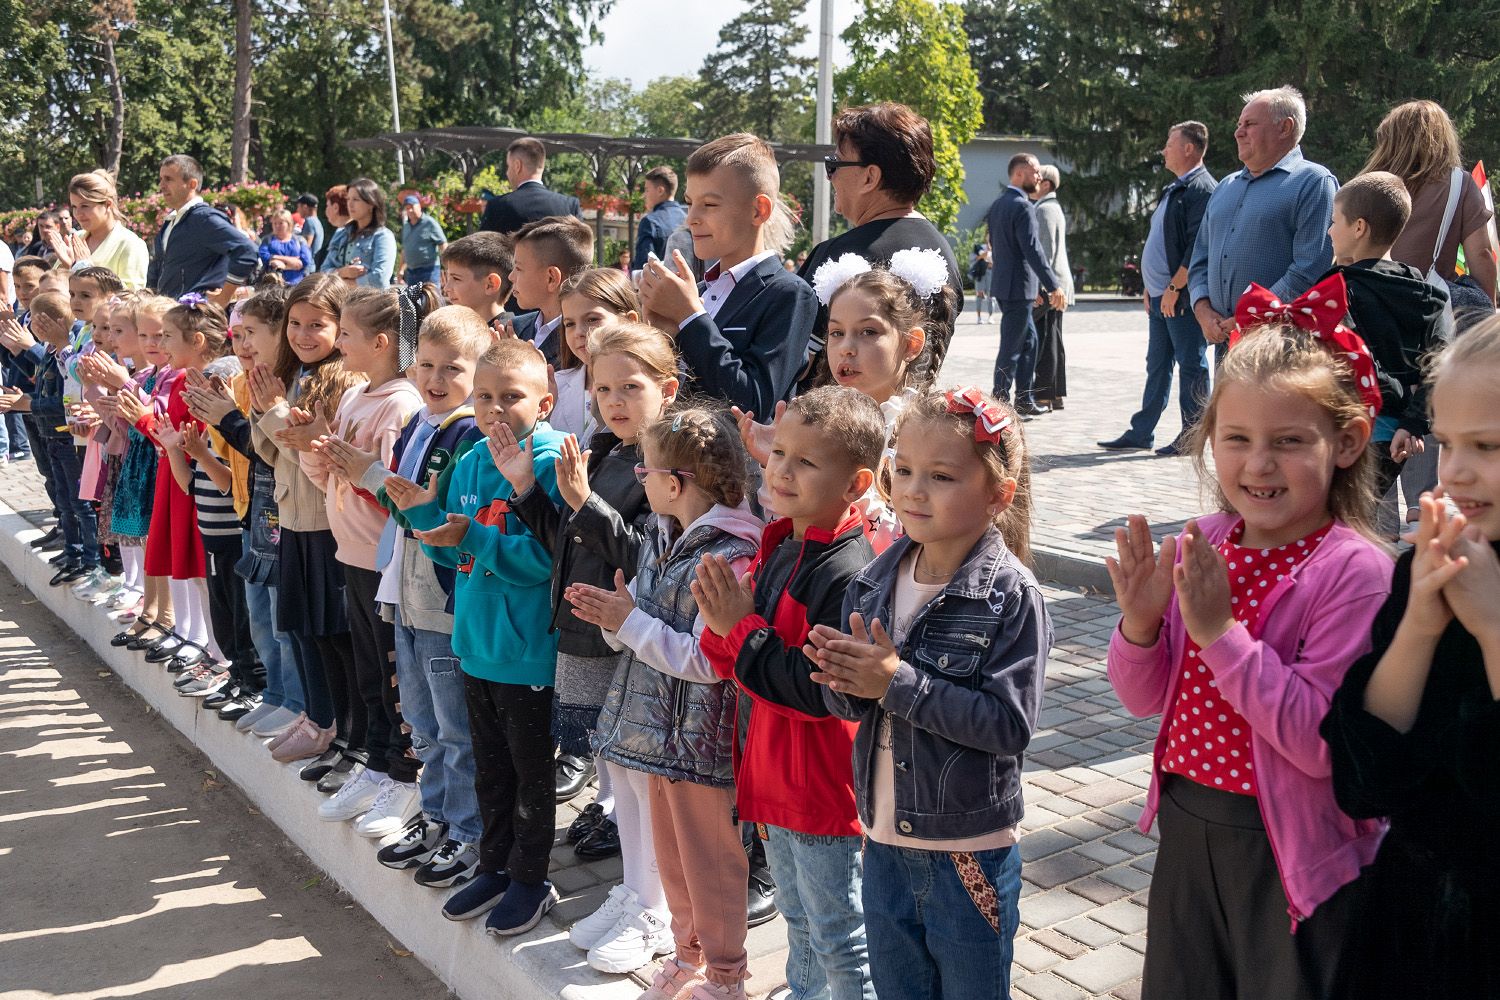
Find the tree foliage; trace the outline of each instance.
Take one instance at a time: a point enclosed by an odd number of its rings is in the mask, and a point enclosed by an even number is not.
[[[937,172],[931,192],[921,200],[918,208],[945,232],[955,226],[960,205],[966,201],[963,190],[964,172],[958,148],[976,134],[982,122],[979,81],[971,62],[961,7],[955,3],[934,3],[929,0],[862,0],[859,14],[841,36],[850,50],[850,65],[836,74],[835,89],[840,104],[859,104],[892,99],[906,104],[927,118],[932,126]]]
[[[802,20],[809,0],[745,0],[746,9],[720,29],[717,48],[706,56],[700,70],[696,99],[700,108],[699,125],[701,134],[708,137],[749,130],[767,141],[804,141],[811,138],[813,101],[812,75],[817,59],[795,54],[809,34]]]

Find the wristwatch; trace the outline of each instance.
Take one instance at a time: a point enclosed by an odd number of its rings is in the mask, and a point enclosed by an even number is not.
[[[1165,290],[1169,291],[1178,292],[1183,290],[1183,286],[1177,286],[1169,282]]]

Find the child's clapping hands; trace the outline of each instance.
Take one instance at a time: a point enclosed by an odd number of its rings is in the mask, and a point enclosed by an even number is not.
[[[618,632],[635,606],[635,601],[628,588],[623,571],[617,569],[614,576],[615,589],[611,591],[584,584],[575,584],[566,588],[563,598],[573,606],[573,614],[580,619],[612,632]]]
[[[1179,540],[1181,559],[1173,571],[1173,580],[1177,594],[1179,607],[1188,636],[1201,648],[1208,648],[1236,624],[1232,608],[1227,563],[1217,549],[1201,535],[1197,521],[1188,521]]]
[[[387,495],[399,510],[404,511],[437,501],[438,495],[439,473],[433,472],[425,489],[402,476],[392,475],[386,478],[384,485]]]
[[[528,435],[524,442],[519,442],[510,426],[501,422],[493,435],[485,437],[485,444],[497,470],[513,488],[515,494],[519,495],[530,490],[535,481],[532,437]]]
[[[900,665],[900,661],[894,643],[878,619],[873,619],[868,630],[861,616],[856,612],[849,616],[850,631],[847,635],[825,625],[814,626],[803,649],[804,653],[820,669],[809,676],[813,681],[829,686],[832,690],[855,697],[878,701],[884,697]]]
[[[1172,595],[1176,540],[1171,535],[1163,539],[1159,552],[1155,549],[1148,524],[1143,515],[1130,515],[1125,528],[1116,528],[1115,535],[1118,557],[1105,559],[1122,617],[1120,626],[1123,636],[1134,645],[1150,646],[1155,643]]]
[[[696,578],[690,586],[706,627],[716,635],[728,636],[741,621],[755,612],[751,573],[747,573],[737,578],[727,560],[720,556],[710,554],[704,556],[697,567]]]
[[[436,528],[423,531],[413,531],[414,537],[426,544],[435,547],[455,547],[459,545],[467,533],[471,522],[468,516],[457,513],[447,513],[446,523]]]

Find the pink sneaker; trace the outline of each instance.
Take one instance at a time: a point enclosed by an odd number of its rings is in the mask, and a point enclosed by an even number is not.
[[[305,724],[312,725],[305,713],[300,713],[278,732],[272,735],[266,746],[273,752],[283,743],[292,737]]]
[[[327,750],[333,739],[336,727],[331,726],[326,729],[321,729],[308,720],[288,739],[272,751],[273,759],[283,763],[315,757]]]
[[[747,1000],[743,979],[735,984],[729,985],[719,984],[707,981],[700,983],[692,988],[686,1000]]]
[[[637,1000],[685,1000],[695,989],[707,982],[701,970],[683,965],[674,958],[669,958],[663,962],[662,968],[656,972],[650,987],[637,998]]]

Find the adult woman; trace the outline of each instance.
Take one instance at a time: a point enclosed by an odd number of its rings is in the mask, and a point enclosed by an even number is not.
[[[145,285],[150,253],[144,240],[125,226],[118,205],[118,196],[113,178],[109,172],[100,169],[74,176],[68,184],[68,197],[72,216],[83,232],[69,232],[59,229],[50,234],[49,245],[63,266],[74,267],[80,262],[108,268],[119,277],[127,289],[140,289]]]
[[[1060,172],[1054,164],[1040,166],[1040,176],[1035,202],[1039,236],[1044,256],[1055,275],[1070,307],[1074,301],[1073,280],[1066,250],[1066,221],[1055,192],[1060,184]],[[1034,310],[1034,320],[1038,333],[1038,343],[1034,382],[1036,403],[1050,405],[1052,409],[1063,409],[1066,392],[1066,362],[1062,334],[1063,311],[1052,308],[1045,299]]]
[[[331,233],[321,252],[315,259],[318,270],[333,269],[343,265],[343,249],[347,243],[347,232],[343,229],[349,222],[347,202],[347,186],[341,184],[328,189],[324,196],[325,212]]]
[[[810,282],[820,264],[850,252],[877,264],[888,263],[893,253],[908,248],[936,249],[946,257],[950,285],[962,302],[963,288],[958,263],[949,242],[935,226],[915,209],[916,203],[930,189],[936,170],[929,123],[911,109],[894,101],[842,109],[832,121],[837,153],[824,159],[836,211],[850,222],[851,229],[814,247],[798,273]],[[934,367],[940,365],[952,334],[951,322],[945,331],[930,340]],[[823,352],[827,308],[821,310],[809,350],[816,356]]]
[[[1450,286],[1457,281],[1456,258],[1461,245],[1470,277],[1454,287],[1454,306],[1462,327],[1465,310],[1493,311],[1496,295],[1497,268],[1487,226],[1493,214],[1473,178],[1463,172],[1458,135],[1443,107],[1427,99],[1403,103],[1390,111],[1377,128],[1375,149],[1360,173],[1382,170],[1401,176],[1412,199],[1412,216],[1391,250],[1392,258],[1427,272],[1433,265]],[[1436,244],[1445,216],[1455,170],[1460,174],[1458,203],[1441,246]]]
[[[356,178],[346,185],[345,199],[349,220],[339,232],[346,234],[337,259],[330,248],[329,260],[339,276],[349,284],[383,289],[390,285],[396,261],[396,240],[394,234],[386,225],[386,201],[384,191],[370,178]]]

